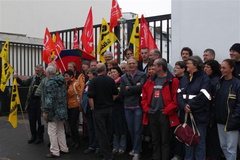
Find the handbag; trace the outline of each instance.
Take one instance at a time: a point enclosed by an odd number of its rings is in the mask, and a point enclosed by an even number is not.
[[[192,126],[192,127],[187,124],[188,113],[185,113],[185,120],[183,124],[178,125],[174,131],[175,136],[179,141],[184,143],[188,146],[194,146],[198,144],[201,138],[200,134],[198,130],[195,122],[192,113],[189,113]]]

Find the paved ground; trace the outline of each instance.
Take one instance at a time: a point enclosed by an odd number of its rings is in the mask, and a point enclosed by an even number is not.
[[[0,160],[41,160],[46,159],[45,154],[49,153],[49,148],[47,147],[48,141],[49,143],[48,137],[46,131],[45,132],[45,139],[44,143],[36,145],[37,144],[27,144],[28,136],[27,132],[25,126],[26,123],[28,128],[28,122],[26,119],[25,121],[20,117],[22,117],[19,113],[18,118],[19,116],[19,122],[18,127],[14,129],[8,121],[7,122],[8,117],[6,116],[0,116]],[[63,160],[73,160],[77,159],[86,160],[100,160],[101,158],[96,157],[94,153],[89,155],[84,155],[83,152],[87,147],[88,140],[84,139],[86,140],[82,140],[82,144],[80,148],[78,149],[71,149],[69,154],[62,155],[58,158],[56,159]],[[131,160],[132,158],[127,152],[126,153],[120,156],[116,156],[115,159],[118,160]],[[145,154],[143,151],[141,160],[150,160],[151,151],[147,150],[145,150]],[[25,116],[27,119],[26,115]]]

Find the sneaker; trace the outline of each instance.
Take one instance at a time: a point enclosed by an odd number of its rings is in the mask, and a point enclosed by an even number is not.
[[[119,151],[117,149],[113,149],[112,152],[114,154],[115,154]]]
[[[85,150],[84,149],[84,154],[89,154],[94,152],[95,150],[96,149],[89,148]]]
[[[125,151],[121,149],[118,150],[118,155],[120,155],[124,153]]]
[[[129,155],[134,156],[134,150],[131,150],[129,153]]]
[[[95,152],[95,155],[100,158],[102,158],[102,154],[101,153],[100,148],[97,148]]]
[[[140,160],[140,155],[138,154],[134,154],[133,159],[131,160]]]
[[[176,155],[170,160],[180,160],[182,159],[178,156]]]

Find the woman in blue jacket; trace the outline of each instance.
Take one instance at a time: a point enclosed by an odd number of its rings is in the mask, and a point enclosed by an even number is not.
[[[223,152],[227,160],[235,160],[237,156],[237,152],[238,138],[240,126],[240,80],[233,76],[234,70],[236,66],[236,62],[230,59],[226,59],[222,62],[221,67],[221,69],[222,77],[218,86],[217,89],[215,96],[215,104],[214,102],[215,109],[215,113],[217,124],[220,143]]]
[[[218,133],[216,120],[215,119],[215,115],[213,103],[213,99],[210,104],[210,120],[209,124],[207,128],[206,147],[206,149],[207,159],[211,159],[220,160],[222,156]],[[215,92],[221,76],[220,65],[217,60],[209,60],[205,62],[204,70],[209,77],[210,78],[211,88],[211,94],[213,95]]]
[[[187,67],[187,74],[181,79],[178,91],[178,102],[180,110],[180,119],[183,123],[184,119],[185,112],[193,114],[197,127],[201,135],[201,139],[199,143],[195,146],[190,147],[190,146],[185,145],[185,160],[206,160],[206,146],[205,142],[207,125],[208,125],[210,116],[209,111],[210,104],[209,103],[211,99],[210,93],[209,88],[210,90],[210,80],[207,74],[202,70],[203,66],[203,63],[200,57],[196,56],[192,56],[187,59],[186,63]],[[189,120],[187,124],[190,124]]]

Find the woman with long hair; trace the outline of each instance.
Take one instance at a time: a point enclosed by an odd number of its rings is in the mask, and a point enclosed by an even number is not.
[[[215,118],[214,109],[213,100],[211,100],[210,107],[210,122],[207,128],[206,143],[206,150],[207,160],[213,159],[216,160],[220,160],[221,158],[221,150],[220,146],[218,133],[217,128],[217,124]],[[209,60],[204,63],[204,70],[209,77],[210,78],[211,88],[211,92],[212,96],[213,94],[216,90],[216,88],[219,83],[220,77],[221,77],[220,64],[215,60]]]
[[[215,113],[218,131],[220,143],[220,145],[225,156],[227,160],[235,160],[237,157],[237,153],[238,139],[240,127],[239,123],[240,121],[240,80],[235,77],[234,76],[236,65],[235,61],[230,59],[225,59],[221,64],[221,69],[222,77],[216,91],[214,103],[215,109]]]

